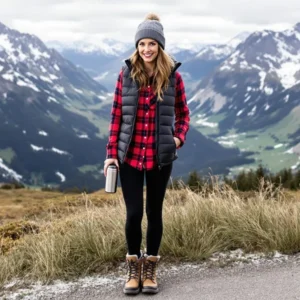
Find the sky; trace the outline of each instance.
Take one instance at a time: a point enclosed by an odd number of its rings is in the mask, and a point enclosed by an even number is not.
[[[127,1],[121,0],[10,0],[1,0],[0,21],[9,27],[25,33],[35,34],[45,42],[56,41],[69,44],[77,41],[96,44],[105,39],[111,39],[134,44],[134,37],[138,24],[143,21],[148,12],[153,12],[159,15],[163,26],[166,39],[166,43],[175,44],[179,46],[200,44],[225,43],[241,32],[251,32],[264,29],[279,30],[288,29],[300,21],[300,0],[203,0],[199,1],[193,0],[171,0],[149,1],[131,0]]]

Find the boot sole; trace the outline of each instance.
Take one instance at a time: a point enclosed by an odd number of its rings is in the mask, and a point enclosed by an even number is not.
[[[146,287],[142,289],[142,293],[149,294],[154,294],[158,293],[159,289],[158,288]]]
[[[136,289],[127,289],[123,288],[123,293],[129,295],[135,295],[139,293],[140,292],[140,288]]]

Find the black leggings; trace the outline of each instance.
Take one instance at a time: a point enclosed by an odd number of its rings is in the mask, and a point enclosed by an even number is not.
[[[159,169],[156,167],[155,169],[147,171],[140,171],[132,167],[126,163],[120,164],[120,177],[122,189],[126,207],[126,221],[125,232],[128,250],[128,254],[140,256],[140,247],[142,239],[142,230],[141,225],[143,214],[143,196],[144,176],[146,173],[146,186],[147,190],[146,195],[146,211],[148,223],[146,239],[147,247],[147,254],[157,256],[161,241],[163,230],[162,214],[163,202],[167,185],[172,169],[172,163]]]

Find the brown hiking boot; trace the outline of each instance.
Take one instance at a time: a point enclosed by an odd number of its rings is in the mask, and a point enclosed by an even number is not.
[[[143,257],[141,256],[139,260],[137,255],[126,255],[127,275],[126,273],[127,278],[124,286],[123,291],[126,294],[138,294],[140,291],[141,275],[141,271],[142,261]]]
[[[156,274],[158,263],[160,259],[160,256],[155,256],[144,254],[143,264],[142,279],[142,292],[145,293],[149,293],[154,294],[158,292],[159,291],[157,282],[157,278]]]

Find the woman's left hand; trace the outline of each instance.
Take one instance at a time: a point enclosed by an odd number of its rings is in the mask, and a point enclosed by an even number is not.
[[[173,137],[176,145],[176,149],[177,148],[180,146],[181,142],[181,140],[179,138],[175,137]]]

